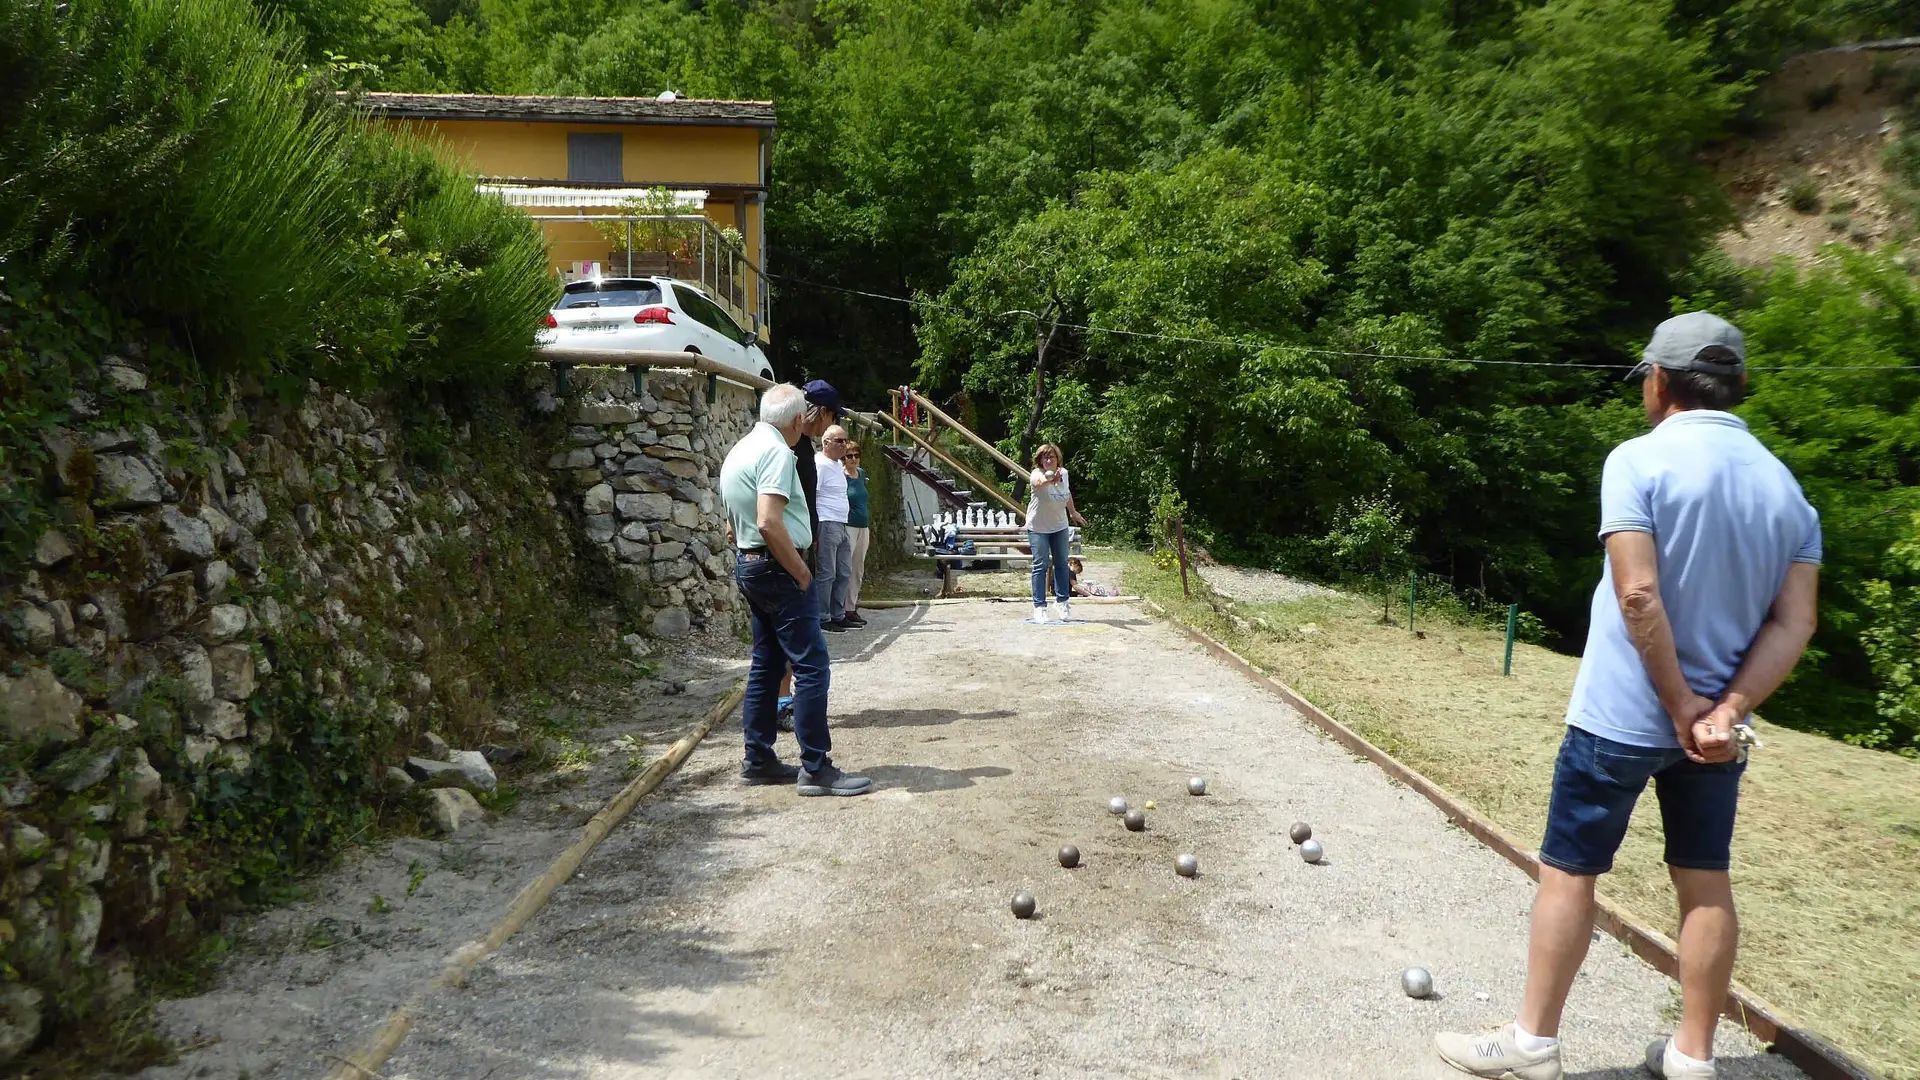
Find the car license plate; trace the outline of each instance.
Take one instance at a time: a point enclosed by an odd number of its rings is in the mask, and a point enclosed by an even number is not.
[[[574,324],[573,329],[575,333],[607,333],[615,331],[622,325],[616,321],[594,321]]]

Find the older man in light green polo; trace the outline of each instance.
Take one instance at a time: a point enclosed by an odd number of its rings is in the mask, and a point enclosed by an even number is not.
[[[753,644],[742,717],[745,752],[741,778],[749,784],[796,782],[802,796],[859,795],[871,789],[869,778],[848,775],[833,765],[826,712],[830,679],[830,661],[804,552],[813,542],[808,501],[800,481],[793,446],[799,441],[808,406],[800,388],[784,384],[769,389],[762,398],[759,423],[730,450],[721,470],[719,492],[730,519],[737,549],[735,579],[748,604]],[[776,700],[783,672],[789,664],[795,676],[794,730],[802,755],[799,769],[779,761],[774,746],[778,733]]]

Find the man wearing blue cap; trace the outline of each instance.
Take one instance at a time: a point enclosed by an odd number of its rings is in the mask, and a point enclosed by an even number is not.
[[[826,381],[815,379],[800,388],[805,409],[800,419],[800,437],[794,448],[798,480],[808,505],[810,536],[817,538],[822,534],[819,507],[817,456],[819,447],[814,440],[824,438],[826,430],[844,415],[837,389]],[[793,675],[790,668],[781,681],[777,703],[777,722],[780,730],[793,731],[794,701]],[[803,554],[810,573],[818,572],[820,546],[815,542]],[[828,629],[845,632],[845,624],[835,624]]]
[[[1819,520],[1790,473],[1729,410],[1743,400],[1746,383],[1744,340],[1737,328],[1708,312],[1692,312],[1660,323],[1634,371],[1652,431],[1615,447],[1602,470],[1600,536],[1607,554],[1555,770],[1533,915],[1525,993],[1514,1024],[1482,1035],[1441,1034],[1435,1042],[1444,1061],[1474,1076],[1558,1080],[1563,1076],[1558,1038],[1561,1015],[1591,938],[1596,878],[1610,869],[1636,802],[1650,779],[1658,796],[1669,869],[1680,904],[1679,961],[1683,1006],[1676,1032],[1648,1047],[1646,1069],[1667,1080],[1711,1080],[1713,1036],[1730,985],[1738,933],[1729,873],[1731,838],[1752,713],[1790,674],[1815,629],[1817,578],[1823,548]]]

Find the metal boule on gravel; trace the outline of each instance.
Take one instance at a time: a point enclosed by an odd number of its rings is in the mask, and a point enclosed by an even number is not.
[[[1011,899],[1011,909],[1014,916],[1020,919],[1027,919],[1032,917],[1036,910],[1036,901],[1030,894],[1022,893],[1016,893]]]
[[[1296,844],[1303,844],[1311,838],[1312,834],[1311,828],[1306,822],[1296,821],[1290,828],[1289,835],[1292,842]]]
[[[1176,872],[1181,876],[1191,878],[1197,876],[1198,870],[1198,862],[1195,856],[1183,853],[1176,858]]]
[[[1109,802],[1108,806],[1110,814],[1121,815],[1127,812],[1128,806],[1127,800],[1123,797],[1115,796]]]
[[[1187,784],[1190,795],[1197,796],[1204,796],[1207,792],[1207,782],[1205,778],[1196,776],[1189,779]]]
[[[1300,852],[1304,861],[1311,864],[1318,864],[1323,858],[1323,848],[1318,840],[1308,839],[1300,845]]]
[[[1403,972],[1402,979],[1403,989],[1408,996],[1418,999],[1424,999],[1431,995],[1434,988],[1432,976],[1426,969],[1419,967],[1410,967]]]
[[[1070,845],[1064,845],[1058,851],[1058,861],[1062,867],[1071,869],[1077,867],[1080,861],[1080,853],[1076,846]]]
[[[1144,812],[1138,809],[1127,810],[1123,820],[1127,830],[1137,832],[1145,829],[1146,819]]]

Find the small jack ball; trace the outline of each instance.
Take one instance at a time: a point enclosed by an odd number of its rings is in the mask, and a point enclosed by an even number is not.
[[[1404,991],[1408,996],[1418,999],[1428,998],[1434,989],[1432,976],[1426,969],[1418,967],[1410,967],[1403,972],[1402,981]]]
[[[1207,782],[1205,778],[1201,777],[1191,777],[1188,782],[1188,788],[1190,795],[1197,796],[1204,796],[1207,792]]]
[[[1130,831],[1140,832],[1145,828],[1146,820],[1144,812],[1138,809],[1133,809],[1126,812],[1124,819],[1125,827]]]
[[[1296,844],[1303,844],[1311,838],[1312,834],[1311,826],[1304,822],[1294,822],[1289,831],[1289,835],[1292,842]]]
[[[1011,899],[1011,909],[1014,916],[1020,919],[1027,919],[1032,917],[1036,909],[1035,899],[1031,895],[1024,893],[1017,893]]]
[[[1307,862],[1313,864],[1319,863],[1324,855],[1321,843],[1316,840],[1309,839],[1300,845],[1301,856]]]
[[[1062,867],[1071,869],[1077,867],[1080,861],[1080,853],[1076,846],[1067,845],[1060,848],[1058,854],[1058,861]]]
[[[1110,814],[1119,815],[1126,813],[1128,808],[1127,800],[1123,797],[1116,796],[1111,799],[1108,805]]]
[[[1177,857],[1176,864],[1176,872],[1181,876],[1191,878],[1196,876],[1198,872],[1198,862],[1196,857],[1191,854],[1182,854]]]

